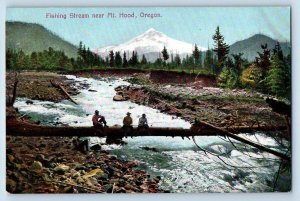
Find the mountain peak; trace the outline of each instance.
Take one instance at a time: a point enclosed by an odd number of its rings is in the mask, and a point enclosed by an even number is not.
[[[144,33],[158,32],[158,31],[153,28],[151,28],[149,29]]]
[[[142,34],[141,36],[143,37],[147,36],[145,37],[155,37],[155,36],[159,37],[163,37],[165,35],[161,32],[156,30],[157,29],[151,28],[149,29]]]
[[[155,61],[159,56],[164,47],[166,47],[169,53],[174,55],[179,54],[183,58],[188,54],[192,54],[194,46],[190,43],[183,42],[169,37],[165,34],[152,28],[150,28],[140,35],[122,44],[114,46],[100,48],[98,52],[103,57],[107,56],[111,50],[115,52],[119,51],[120,52],[128,52],[128,56],[130,57],[130,53],[134,51],[138,53],[138,55],[145,55],[148,61]],[[200,51],[205,51],[205,48],[199,47]]]
[[[277,42],[277,40],[273,39],[270,37],[266,35],[259,33],[258,33],[246,39],[242,40],[236,42],[230,46],[230,54],[243,53],[243,57],[247,59],[249,61],[254,61],[256,56],[258,55],[257,52],[262,52],[261,44],[267,44],[267,48],[270,49],[274,48],[274,47]],[[289,54],[290,51],[289,46],[290,48],[290,43],[288,43],[280,42],[280,44],[284,54],[285,55]]]

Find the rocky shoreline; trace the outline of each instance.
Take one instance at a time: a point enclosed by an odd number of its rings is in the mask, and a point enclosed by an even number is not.
[[[7,186],[7,191],[11,193],[151,193],[164,192],[158,185],[160,177],[150,178],[149,174],[143,171],[135,169],[140,163],[137,161],[123,161],[105,151],[91,151],[87,153],[81,153],[74,145],[72,138],[54,137],[13,137],[7,136],[6,163],[7,167],[6,174]]]

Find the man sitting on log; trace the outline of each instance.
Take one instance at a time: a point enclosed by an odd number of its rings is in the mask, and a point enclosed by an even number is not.
[[[123,121],[123,125],[122,129],[123,128],[125,132],[125,137],[127,137],[127,134],[133,131],[132,121],[133,123],[131,116],[130,118],[131,113],[129,112],[126,113],[128,114],[124,117]]]
[[[94,115],[93,116],[92,120],[93,124],[94,127],[97,128],[103,129],[105,125],[106,128],[106,121],[104,116],[99,115],[99,111],[97,110],[96,110]]]
[[[142,129],[146,129],[148,133],[148,128],[149,128],[146,116],[145,114],[142,114],[142,116],[139,120],[137,131],[138,132]]]

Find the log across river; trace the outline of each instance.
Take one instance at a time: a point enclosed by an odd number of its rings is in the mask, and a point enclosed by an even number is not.
[[[283,126],[277,127],[271,127],[267,126],[261,127],[256,126],[250,127],[234,127],[226,128],[216,127],[208,123],[204,122],[200,122],[202,126],[196,129],[190,128],[192,129],[174,128],[170,128],[150,127],[148,131],[142,130],[139,131],[135,128],[130,132],[125,133],[123,129],[119,127],[114,127],[104,128],[104,130],[95,129],[94,127],[76,127],[68,126],[64,127],[54,126],[42,126],[16,120],[17,119],[8,119],[6,125],[7,131],[7,135],[18,136],[62,136],[66,137],[79,136],[90,136],[105,137],[107,136],[117,138],[121,138],[125,136],[125,134],[128,136],[159,136],[180,137],[205,136],[226,136],[272,154],[284,159],[290,160],[290,157],[280,152],[266,147],[241,137],[237,135],[239,133],[257,131],[284,130],[287,128]]]

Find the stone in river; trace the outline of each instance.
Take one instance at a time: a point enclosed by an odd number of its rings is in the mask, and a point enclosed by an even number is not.
[[[27,99],[26,104],[33,104],[33,101],[32,100],[28,100]]]
[[[87,91],[92,92],[98,92],[96,90],[90,89]]]
[[[122,97],[124,96],[119,95],[115,95],[113,98],[114,101],[124,101],[126,100]]]

